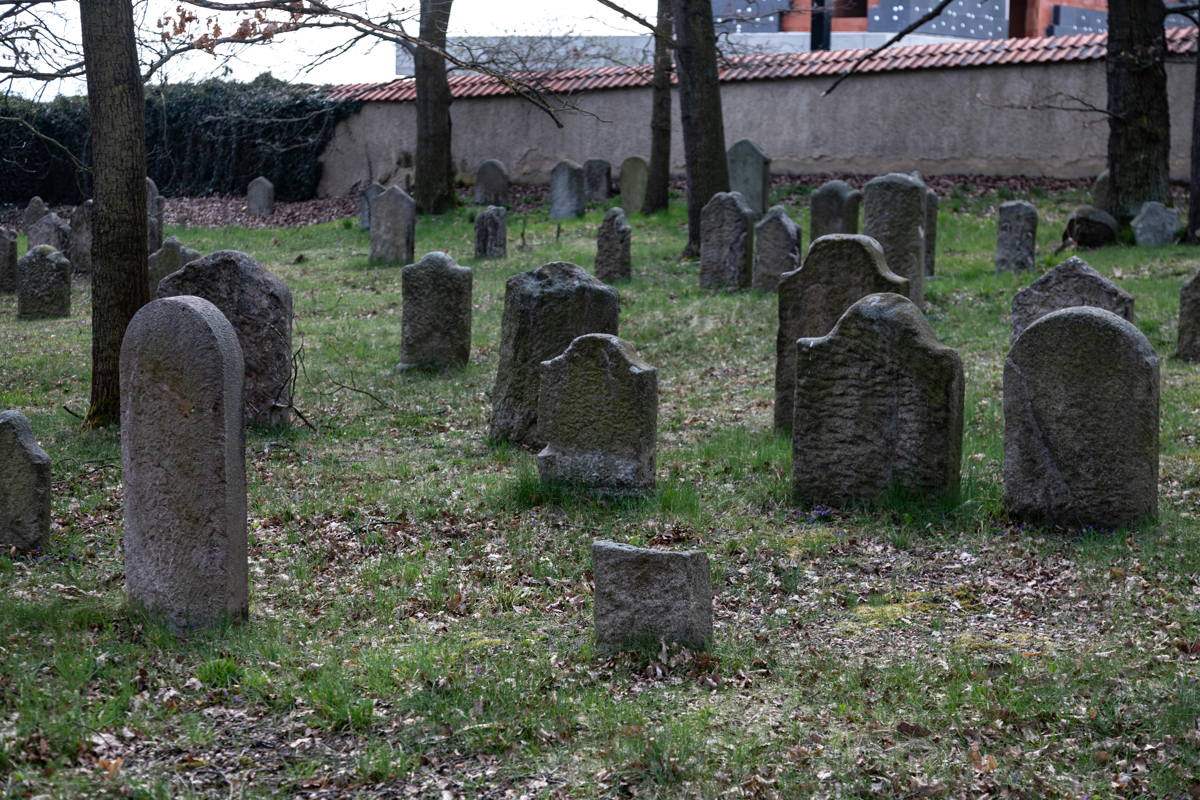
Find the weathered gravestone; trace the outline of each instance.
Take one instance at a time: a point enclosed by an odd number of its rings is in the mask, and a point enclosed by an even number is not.
[[[244,366],[236,332],[219,309],[201,297],[183,296],[154,300],[136,313],[125,334],[120,355],[122,457],[124,488],[124,542],[126,591],[129,603],[183,632],[248,616],[247,511],[242,398]]]
[[[49,457],[36,442],[30,424],[24,415],[16,411],[0,412],[0,548],[27,551],[44,547],[49,539],[51,516],[51,463]]]
[[[637,492],[654,490],[658,395],[657,369],[643,362],[630,343],[608,334],[589,334],[577,337],[561,355],[540,364],[540,388],[538,402],[539,437],[547,443],[538,456],[539,477],[543,483],[557,483],[610,492]]]
[[[1072,239],[1080,248],[1095,248],[1113,244],[1117,241],[1118,224],[1116,219],[1103,210],[1087,207],[1081,207],[1074,210],[1068,218],[1063,237],[1064,241]]]
[[[72,211],[69,227],[70,231],[68,248],[66,254],[75,272],[80,274],[89,275],[92,271],[92,262],[91,253],[93,238],[93,200],[87,199]]]
[[[70,247],[71,237],[70,225],[55,213],[51,212],[45,215],[27,230],[27,248],[31,250],[41,245],[48,245],[66,255]]]
[[[155,211],[148,217],[148,252],[154,252],[161,248],[164,240],[165,209],[166,199],[160,195],[154,198]]]
[[[996,250],[994,260],[995,272],[1017,271],[1033,269],[1035,264],[1038,216],[1037,209],[1028,201],[1009,201],[1000,205],[998,212],[998,226]]]
[[[751,285],[753,254],[753,227],[751,211],[739,193],[715,193],[701,211],[700,287],[707,288],[741,289]]]
[[[707,554],[702,551],[673,552],[647,549],[606,541],[593,541],[592,554],[594,585],[594,625],[597,650],[603,654],[630,648],[657,648],[660,642],[683,645],[692,649],[705,649],[711,645],[713,636],[711,579]]]
[[[641,213],[645,203],[648,179],[648,165],[644,158],[633,156],[622,161],[620,176],[620,197],[621,207],[629,210],[630,214]]]
[[[909,281],[909,298],[919,307],[923,305],[923,289],[925,269],[925,186],[911,176],[897,172],[871,179],[864,188],[864,233],[878,241],[882,248],[890,270]]]
[[[618,297],[616,291],[577,266],[566,262],[555,262],[509,277],[506,285],[497,376],[492,392],[492,406],[488,436],[491,441],[534,445],[543,443],[537,431],[537,412],[541,363],[559,355],[578,337],[590,333],[618,334]]]
[[[1200,272],[1184,285],[1180,292],[1178,338],[1178,357],[1182,360],[1192,362],[1200,362]]]
[[[597,251],[594,274],[599,280],[608,283],[629,279],[631,275],[631,241],[632,229],[626,219],[623,208],[610,208],[606,213],[597,233]]]
[[[612,166],[607,160],[599,159],[588,159],[583,163],[584,176],[585,196],[588,201],[602,202],[606,201],[611,197],[612,175]]]
[[[575,162],[567,160],[558,163],[553,169],[550,176],[550,220],[575,218],[584,214],[585,196],[585,182],[583,168]]]
[[[769,292],[776,292],[782,275],[800,267],[800,252],[802,244],[802,233],[799,227],[792,221],[785,207],[776,205],[770,208],[766,215],[755,225],[755,253],[751,288]]]
[[[162,298],[184,295],[194,295],[209,301],[221,311],[233,326],[243,353],[246,371],[243,402],[246,424],[285,425],[290,423],[293,373],[292,350],[292,294],[284,282],[264,269],[248,254],[224,249],[187,263],[178,271],[164,278],[157,286],[157,297]]]
[[[360,220],[360,230],[370,230],[371,226],[371,206],[374,200],[385,191],[384,187],[377,182],[373,182],[360,192],[359,212]]]
[[[11,229],[0,227],[0,293],[13,293],[17,291],[18,282],[17,233]]]
[[[373,200],[371,205],[370,262],[377,264],[408,264],[414,260],[415,244],[416,207],[414,199],[397,186],[391,186]]]
[[[29,202],[26,208],[22,214],[22,227],[27,233],[34,224],[44,216],[50,212],[50,210],[39,196],[34,196]]]
[[[405,266],[402,271],[402,336],[399,370],[414,368],[427,369],[459,368],[467,365],[470,359],[472,312],[472,270],[457,264],[448,254],[436,251],[425,255],[418,263]]]
[[[1110,190],[1110,172],[1106,169],[1099,174],[1094,181],[1091,189],[1092,199],[1092,206],[1097,209],[1106,210],[1109,204]]]
[[[259,176],[251,181],[247,190],[247,203],[249,212],[252,216],[261,217],[269,216],[274,212],[275,190],[272,182],[263,176]]]
[[[793,428],[794,497],[803,504],[874,502],[893,492],[913,496],[935,496],[955,493],[959,485],[963,422],[964,381],[961,360],[954,350],[941,344],[916,305],[898,294],[872,294],[854,303],[825,337],[798,340]]]
[[[1156,201],[1151,201],[1143,204],[1137,216],[1132,220],[1131,225],[1137,246],[1160,247],[1175,243],[1177,239],[1181,220],[1179,212]]]
[[[863,194],[842,180],[833,180],[825,183],[814,191],[810,199],[810,213],[811,217],[810,236],[811,241],[830,234],[857,234],[859,210]]]
[[[1012,341],[1037,319],[1059,309],[1077,306],[1090,306],[1102,308],[1130,321],[1134,320],[1134,299],[1130,294],[1109,281],[1079,257],[1071,257],[1050,270],[1029,286],[1017,292],[1011,303]]]
[[[505,258],[507,254],[507,212],[504,207],[492,205],[481,211],[477,214],[474,222],[475,230],[475,258]]]
[[[510,178],[502,162],[494,159],[489,159],[481,163],[476,173],[474,192],[474,203],[480,205],[487,205],[504,206],[509,202]]]
[[[924,245],[925,265],[924,272],[927,277],[935,274],[936,262],[937,226],[940,201],[938,194],[933,189],[926,187],[925,208],[925,219],[924,230],[925,236]]]
[[[739,193],[745,201],[755,219],[764,214],[767,208],[771,161],[757,144],[748,139],[742,139],[735,143],[727,152],[727,161],[731,191]]]
[[[1133,324],[1104,309],[1080,306],[1060,310],[1036,320],[1014,342],[1005,363],[1003,382],[1004,434],[1004,505],[1013,517],[1040,523],[1118,527],[1156,514],[1159,447],[1159,361],[1149,341]]]
[[[881,247],[874,240],[862,235],[828,235],[813,242],[801,269],[783,275],[778,288],[779,295],[776,355],[774,424],[777,430],[791,430],[793,422],[793,405],[796,371],[796,343],[798,339],[819,337],[828,334],[849,307],[867,295],[884,292],[906,295],[909,282],[888,270]]]
[[[159,282],[169,275],[181,269],[186,264],[203,256],[201,252],[185,246],[177,237],[172,236],[165,240],[161,248],[150,255],[148,265],[150,296],[156,295]]]
[[[17,263],[18,281],[17,297],[18,301],[18,319],[56,318],[69,316],[71,308],[71,263],[62,253],[48,245],[40,245],[29,250]]]

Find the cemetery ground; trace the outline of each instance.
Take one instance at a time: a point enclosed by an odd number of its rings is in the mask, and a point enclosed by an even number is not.
[[[928,316],[940,340],[961,352],[967,379],[961,497],[933,507],[896,498],[877,510],[798,508],[790,501],[790,442],[771,433],[776,296],[699,290],[697,263],[676,261],[685,239],[682,201],[656,217],[632,215],[634,280],[620,286],[620,332],[660,374],[658,492],[649,498],[604,500],[539,485],[533,453],[484,442],[506,277],[553,260],[570,260],[591,271],[601,207],[557,234],[544,211],[509,216],[509,259],[475,262],[470,207],[418,223],[417,254],[440,248],[475,270],[473,361],[462,373],[399,375],[400,269],[367,264],[368,236],[348,220],[295,229],[167,228],[197,250],[243,249],[290,285],[296,304],[296,405],[308,424],[247,432],[251,605],[249,622],[182,639],[124,609],[119,441],[115,430],[85,432],[63,406],[82,413],[88,396],[88,282],[75,282],[72,319],[19,323],[11,299],[0,305],[0,407],[23,410],[54,463],[54,530],[46,553],[0,561],[0,794],[16,797],[1029,797],[1195,797],[1200,791],[1200,368],[1174,359],[1179,286],[1200,268],[1196,249],[1115,247],[1079,254],[1136,297],[1136,321],[1162,358],[1160,517],[1131,530],[1052,530],[1011,524],[1001,508],[1001,377],[1012,294],[1069,254],[1050,255],[1079,191],[1033,193],[1041,215],[1037,273],[994,274],[996,194],[959,190],[942,195],[937,276],[927,283]],[[715,645],[707,654],[653,647],[602,659],[591,645],[590,549],[593,538],[709,552],[713,569]],[[808,235],[807,189],[773,187],[771,200],[787,204]]]

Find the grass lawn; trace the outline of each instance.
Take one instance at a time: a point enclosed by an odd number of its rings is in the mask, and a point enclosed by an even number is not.
[[[459,374],[399,374],[400,270],[367,264],[368,236],[349,221],[290,230],[168,229],[193,248],[245,250],[291,285],[296,307],[295,344],[303,349],[295,403],[310,424],[248,433],[251,614],[248,624],[180,640],[123,608],[122,491],[117,431],[83,432],[73,415],[86,407],[89,373],[89,286],[76,285],[72,319],[19,323],[12,297],[0,302],[0,408],[24,411],[54,463],[54,531],[46,554],[0,558],[0,793],[11,797],[704,797],[870,797],[1181,798],[1200,795],[1200,368],[1174,359],[1179,286],[1200,268],[1200,250],[1120,246],[1081,255],[1136,297],[1137,324],[1163,358],[1160,518],[1133,530],[1043,530],[1011,524],[1001,508],[1001,375],[1012,294],[1035,276],[993,274],[996,197],[961,189],[942,197],[937,275],[927,283],[928,317],[941,340],[961,352],[967,378],[962,496],[954,506],[897,505],[875,510],[796,508],[790,500],[790,443],[771,433],[776,297],[700,291],[697,263],[676,261],[685,239],[682,201],[654,218],[634,217],[634,281],[620,287],[621,333],[660,374],[658,493],[649,499],[608,501],[539,488],[533,453],[484,443],[506,277],[553,260],[591,267],[601,207],[558,229],[544,214],[509,218],[510,259],[476,263],[470,209],[418,223],[418,253],[443,249],[476,270],[473,363]],[[590,545],[594,538],[709,552],[714,573],[716,645],[708,654],[666,649],[598,658],[591,643]],[[1067,257],[1049,255],[1079,194],[1038,194],[1040,268]],[[774,188],[807,232],[807,190]]]

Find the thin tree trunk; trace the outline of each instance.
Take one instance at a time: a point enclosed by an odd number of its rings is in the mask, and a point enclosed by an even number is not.
[[[134,314],[148,301],[148,279],[146,170],[143,87],[136,55],[131,0],[80,0],[81,25],[89,103],[93,176],[92,376],[90,402],[84,424],[98,427],[120,421],[119,358],[123,335]]]
[[[1197,54],[1193,103],[1193,124],[1191,144],[1191,161],[1189,203],[1186,242],[1193,244],[1200,244],[1200,47]]]
[[[652,81],[651,138],[650,157],[645,198],[641,212],[649,214],[667,207],[669,196],[670,160],[672,126],[671,121],[671,85],[672,55],[669,42],[672,32],[671,0],[658,0],[655,36],[654,69]]]
[[[414,57],[416,93],[417,139],[415,166],[415,201],[421,212],[440,213],[458,204],[454,189],[454,170],[451,146],[450,92],[444,58],[426,48],[417,48]],[[444,50],[452,0],[420,0],[420,38]]]

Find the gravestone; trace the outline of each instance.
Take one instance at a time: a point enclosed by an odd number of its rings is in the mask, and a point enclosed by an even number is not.
[[[247,203],[249,212],[252,216],[261,217],[269,216],[274,212],[275,190],[272,182],[263,176],[259,176],[251,181],[247,190]]]
[[[17,255],[17,243],[18,233],[8,228],[0,227],[0,293],[16,293],[18,284]]]
[[[406,264],[414,262],[416,213],[415,201],[399,187],[391,186],[375,198],[371,205],[370,262],[374,264]]]
[[[1180,293],[1178,336],[1178,357],[1182,360],[1190,362],[1200,362],[1200,272],[1182,286]]]
[[[1107,210],[1109,204],[1110,190],[1110,172],[1106,169],[1099,174],[1094,181],[1091,189],[1092,199],[1092,206],[1098,209]]]
[[[1134,300],[1131,295],[1111,282],[1078,257],[1071,257],[1050,270],[1029,286],[1016,293],[1011,303],[1012,341],[1016,340],[1026,328],[1039,318],[1060,309],[1076,306],[1092,306],[1102,308],[1132,322],[1134,318]]]
[[[606,213],[597,233],[597,251],[594,274],[600,280],[607,283],[630,279],[631,275],[631,241],[632,229],[626,219],[623,208],[610,208]]]
[[[925,186],[911,176],[899,173],[892,173],[871,179],[864,188],[864,233],[878,241],[882,248],[890,271],[909,281],[909,298],[920,308],[924,301],[923,289],[925,269]]]
[[[185,246],[177,237],[172,236],[166,239],[159,250],[150,255],[148,264],[149,284],[151,298],[156,295],[159,282],[166,277],[182,268],[186,264],[203,256],[201,252]]]
[[[0,547],[5,551],[14,548],[20,551],[28,551],[42,548],[48,543],[51,523],[51,463],[48,456],[35,440],[30,424],[22,413],[10,410],[0,413]]]
[[[71,215],[69,227],[70,231],[69,243],[66,254],[75,272],[79,274],[90,275],[92,271],[92,259],[91,254],[93,238],[93,201],[88,199],[74,209]]]
[[[547,443],[538,456],[539,477],[544,484],[561,484],[614,493],[653,491],[654,487],[658,398],[657,370],[641,360],[631,344],[609,334],[587,334],[576,338],[562,354],[541,364],[538,409],[539,437]]]
[[[537,431],[537,413],[541,363],[559,355],[578,337],[590,333],[618,334],[618,297],[616,291],[577,266],[566,262],[554,262],[510,277],[506,283],[505,301],[501,324],[501,338],[496,379],[493,389],[488,438],[492,441],[534,445],[544,444]]]
[[[811,241],[830,234],[857,234],[859,209],[863,194],[842,180],[833,180],[825,183],[813,192],[810,201],[811,224],[810,233]]]
[[[502,162],[490,158],[481,163],[476,173],[474,192],[474,203],[478,205],[487,205],[504,206],[509,202],[510,178]]]
[[[1068,218],[1063,240],[1073,240],[1080,248],[1096,248],[1117,243],[1118,224],[1116,219],[1106,212],[1095,208],[1081,207],[1074,210]]]
[[[61,252],[48,245],[39,245],[29,250],[17,263],[18,281],[17,295],[18,303],[17,317],[21,319],[35,319],[69,317],[71,308],[71,263]]]
[[[1000,205],[998,212],[998,222],[997,243],[994,261],[996,272],[1019,271],[1034,268],[1036,256],[1036,236],[1038,220],[1037,208],[1027,201],[1009,201]]]
[[[935,497],[955,494],[959,486],[963,423],[964,381],[962,363],[956,351],[940,343],[917,306],[903,296],[890,294],[872,294],[852,304],[827,336],[798,340],[793,428],[794,496],[804,504],[834,504],[879,501],[889,495]]]
[[[39,196],[34,196],[29,202],[26,208],[22,214],[22,227],[27,234],[32,226],[44,216],[50,212],[50,210]]]
[[[755,225],[755,254],[751,288],[768,292],[776,292],[782,275],[799,268],[802,233],[800,229],[791,219],[785,207],[777,205],[770,208],[766,215]]]
[[[178,633],[248,616],[247,511],[242,398],[244,366],[236,332],[219,309],[200,297],[183,296],[154,300],[136,313],[125,334],[120,355],[121,435],[124,490],[124,541],[126,593],[130,605],[165,621]]]
[[[701,211],[700,286],[706,288],[742,289],[750,285],[752,275],[753,253],[753,237],[752,214],[741,195],[735,192],[714,194]]]
[[[925,265],[924,273],[927,277],[935,274],[936,261],[937,227],[940,200],[938,194],[933,189],[926,187],[925,208],[925,222],[924,226],[925,238],[924,243]]]
[[[385,191],[383,186],[376,182],[373,182],[360,192],[359,212],[360,220],[360,230],[369,231],[371,227],[371,205],[376,198]]]
[[[161,280],[157,287],[157,297],[162,298],[184,295],[194,295],[209,301],[221,311],[233,326],[243,353],[246,371],[243,403],[246,424],[285,425],[290,423],[293,373],[292,328],[292,294],[284,282],[264,269],[248,254],[225,249],[188,262],[179,270]]]
[[[1151,201],[1143,204],[1137,216],[1132,220],[1131,225],[1137,246],[1160,247],[1173,244],[1177,241],[1181,220],[1179,212],[1156,201]]]
[[[702,551],[675,552],[655,550],[596,539],[592,546],[594,586],[594,621],[596,648],[601,654],[636,648],[658,649],[659,643],[678,644],[697,650],[709,648],[713,640],[711,579],[707,554]]]
[[[620,176],[620,197],[621,207],[629,210],[630,214],[641,213],[645,203],[648,179],[648,164],[642,157],[632,156],[622,161]]]
[[[48,245],[66,255],[70,247],[71,231],[69,224],[52,211],[45,215],[27,230],[27,249],[31,250],[41,245]]]
[[[572,161],[565,160],[558,163],[553,169],[550,176],[550,220],[577,218],[584,213],[585,197],[585,187],[584,170],[580,165]]]
[[[762,216],[767,209],[770,180],[770,160],[757,144],[748,139],[742,139],[735,143],[727,152],[727,162],[729,174],[730,191],[740,193],[755,219]]]
[[[472,314],[472,270],[457,264],[448,254],[436,251],[428,254],[415,264],[405,266],[402,271],[402,337],[399,369],[440,369],[465,367],[470,361]]]
[[[481,211],[475,217],[475,258],[505,258],[507,254],[507,212],[504,207],[492,205]]]
[[[1004,438],[1004,506],[1017,519],[1056,525],[1086,525],[1113,528],[1156,515],[1159,450],[1159,361],[1147,338],[1131,323],[1104,309],[1080,306],[1060,310],[1035,320],[1014,342],[1005,363],[1003,379]]]
[[[148,218],[148,252],[154,252],[161,248],[164,238],[165,205],[166,201],[164,197],[156,196],[154,200],[155,210]]]
[[[888,270],[881,247],[874,240],[862,235],[832,234],[812,242],[802,268],[782,275],[779,286],[778,321],[776,352],[774,423],[776,430],[791,430],[793,423],[793,405],[796,371],[796,343],[798,339],[820,337],[829,333],[845,311],[864,296],[885,292],[906,295],[909,282]]]
[[[601,159],[588,159],[583,166],[584,174],[585,196],[588,201],[605,202],[611,198],[612,174],[612,168],[609,161]]]

